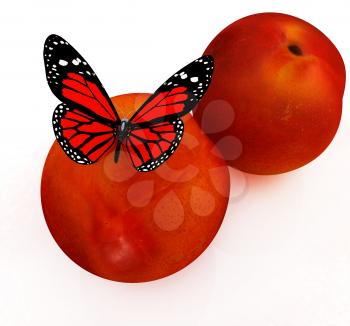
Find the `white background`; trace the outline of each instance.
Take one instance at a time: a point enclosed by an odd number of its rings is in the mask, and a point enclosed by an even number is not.
[[[201,54],[211,39],[226,25],[246,15],[264,11],[277,11],[291,14],[309,21],[321,30],[337,45],[348,67],[350,55],[350,8],[347,1],[189,1],[80,1],[2,1],[0,16],[1,113],[0,118],[1,159],[0,166],[1,197],[0,218],[0,326],[153,325],[326,326],[350,326],[350,127],[349,94],[345,93],[343,117],[338,134],[326,152],[308,166],[284,175],[267,177],[250,176],[232,170],[232,199],[223,225],[212,244],[199,259],[180,272],[159,281],[142,284],[125,284],[107,281],[89,274],[73,263],[61,252],[48,231],[42,214],[39,195],[41,171],[48,151],[54,139],[51,127],[51,114],[58,102],[46,84],[42,59],[43,42],[49,33],[59,33],[79,49],[96,71],[111,96],[131,92],[151,92],[172,73]]]

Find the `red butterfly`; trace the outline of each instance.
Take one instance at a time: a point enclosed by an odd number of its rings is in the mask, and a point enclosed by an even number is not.
[[[69,43],[59,36],[51,35],[45,40],[44,51],[44,59],[47,79],[50,89],[62,103],[55,110],[53,116],[53,127],[57,140],[67,155],[77,163],[86,164],[91,164],[99,160],[116,142],[115,163],[118,159],[121,145],[125,145],[130,155],[133,164],[136,169],[144,172],[153,170],[169,158],[176,149],[181,140],[184,130],[184,125],[180,117],[191,111],[206,91],[210,83],[213,71],[213,58],[209,56],[202,56],[177,72],[158,88],[156,92],[143,104],[129,120],[119,118],[118,114],[101,83],[94,72],[85,60]]]

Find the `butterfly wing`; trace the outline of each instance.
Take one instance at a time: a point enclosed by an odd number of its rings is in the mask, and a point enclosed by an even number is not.
[[[210,83],[212,76],[214,64],[214,59],[210,56],[204,56],[197,59],[180,70],[172,76],[164,83],[156,91],[137,111],[130,120],[131,126],[131,130],[126,140],[127,149],[129,153],[134,166],[138,171],[145,172],[151,171],[158,167],[163,163],[174,153],[182,138],[184,130],[184,125],[180,117],[190,112],[205,93]]]
[[[155,123],[183,116],[191,111],[205,93],[209,86],[212,77],[214,66],[214,61],[212,57],[208,55],[198,58],[177,72],[161,85],[157,90],[135,113],[130,120],[133,124],[146,123]]]
[[[90,115],[86,114],[75,108],[72,108],[66,104],[63,103],[58,105],[53,114],[53,119],[52,119],[54,131],[58,142],[66,154],[74,161],[81,164],[92,164],[101,158],[112,146],[116,139],[113,127],[98,121]]]
[[[126,145],[133,164],[136,169],[141,172],[147,172],[153,170],[163,163],[174,153],[182,138],[184,130],[184,124],[180,118],[173,118],[166,121],[150,124],[136,125],[132,126],[132,130],[126,140]]]
[[[69,157],[75,161],[82,164],[88,164],[96,162],[113,143],[115,139],[116,129],[120,123],[120,119],[103,86],[90,66],[82,56],[66,41],[58,35],[50,35],[46,40],[44,46],[44,60],[47,80],[51,90],[63,103],[58,106],[55,111],[53,117],[53,124],[55,135],[61,146]]]

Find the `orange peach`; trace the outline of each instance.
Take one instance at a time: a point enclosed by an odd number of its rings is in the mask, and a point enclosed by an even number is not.
[[[214,77],[208,91],[200,103],[195,113],[195,119],[201,124],[203,129],[218,147],[229,164],[244,171],[256,174],[275,174],[289,171],[302,166],[313,160],[325,150],[335,135],[341,118],[343,93],[345,84],[345,69],[343,61],[337,49],[325,35],[312,25],[296,17],[275,13],[263,13],[249,16],[241,19],[228,26],[216,36],[204,52],[213,56],[215,61]]]
[[[68,158],[55,141],[48,155],[43,171],[41,188],[42,206],[47,224],[54,238],[63,251],[75,262],[87,271],[111,280],[126,282],[142,282],[158,279],[179,271],[199,256],[211,242],[220,227],[227,207],[229,191],[229,174],[224,162],[207,137],[203,134],[195,121],[189,115],[183,118],[185,125],[184,138],[171,158],[154,171],[142,173],[135,170],[125,149],[122,150],[118,163],[114,163],[114,147],[108,154],[95,164],[85,166],[75,163]],[[150,94],[128,94],[111,98],[121,117],[128,117],[148,98]]]

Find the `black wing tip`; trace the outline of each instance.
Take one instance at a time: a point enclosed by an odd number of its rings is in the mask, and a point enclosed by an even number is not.
[[[64,38],[57,34],[51,34],[45,39],[44,46],[44,47],[49,45],[54,41],[58,41],[58,42],[62,41],[67,44],[67,42]]]
[[[206,54],[201,57],[201,58],[206,59],[204,58],[214,61],[214,57],[213,56],[209,54]]]
[[[54,34],[49,34],[51,35],[47,36],[46,41],[50,41],[49,40],[58,38],[63,40],[63,39],[60,35],[56,34],[52,33]]]
[[[206,68],[211,67],[211,71],[212,70],[214,69],[215,65],[214,63],[215,61],[213,56],[209,54],[206,54],[202,56],[193,61],[190,65],[194,63],[199,64],[204,63],[206,64]],[[212,71],[210,73],[210,75],[212,75]]]
[[[46,37],[44,44],[45,45],[46,45],[51,42],[51,41],[57,37],[59,36],[55,34],[50,34],[50,35]]]
[[[209,54],[206,54],[202,56],[197,59],[196,58],[196,62],[198,60],[207,60],[212,64],[214,64],[214,60],[215,61],[213,56]]]

